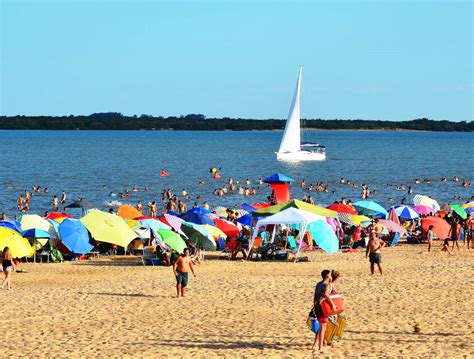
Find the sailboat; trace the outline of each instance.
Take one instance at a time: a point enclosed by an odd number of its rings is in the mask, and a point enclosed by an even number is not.
[[[296,87],[282,139],[278,152],[276,152],[277,160],[282,161],[322,161],[326,159],[326,147],[319,144],[320,143],[301,142],[300,109],[301,80],[302,74],[302,68],[300,66]]]

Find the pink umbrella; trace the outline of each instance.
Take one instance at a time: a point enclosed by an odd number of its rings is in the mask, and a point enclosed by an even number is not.
[[[423,205],[418,205],[413,207],[413,208],[418,214],[423,215],[431,215],[437,212],[436,211],[436,210],[431,207]]]
[[[389,220],[399,225],[400,225],[400,222],[395,209],[396,208],[392,208],[390,211],[389,216]]]
[[[407,232],[405,228],[399,224],[396,223],[390,220],[386,220],[380,219],[379,222],[381,224],[390,232],[396,232],[401,234],[406,234]]]

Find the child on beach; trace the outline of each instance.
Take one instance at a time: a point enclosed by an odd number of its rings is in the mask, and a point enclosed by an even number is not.
[[[432,225],[430,225],[428,231],[427,236],[428,248],[428,252],[430,252],[432,244],[432,242],[436,236],[435,235],[433,231],[434,226]]]
[[[10,290],[11,288],[11,276],[15,266],[12,256],[11,251],[8,247],[5,247],[3,251],[2,258],[2,267],[5,277],[2,283],[2,290],[7,284],[7,289]]]
[[[449,240],[450,239],[446,238],[444,240],[443,246],[441,251],[446,252],[451,255],[452,254],[449,248]]]
[[[366,258],[369,257],[371,274],[373,275],[375,268],[375,264],[377,264],[380,274],[383,274],[381,262],[382,262],[380,250],[385,246],[385,242],[379,238],[374,230],[371,231],[369,241],[367,245],[366,252]]]

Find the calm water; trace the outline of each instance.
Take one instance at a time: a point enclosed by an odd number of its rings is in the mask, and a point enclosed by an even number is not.
[[[235,205],[244,202],[264,201],[271,191],[265,186],[260,186],[257,196],[249,198],[236,194],[219,197],[212,194],[213,190],[223,185],[230,176],[243,183],[247,177],[252,181],[252,186],[258,186],[258,179],[279,171],[300,181],[304,178],[307,184],[322,181],[330,184],[330,193],[303,192],[297,184],[292,187],[292,196],[300,198],[305,194],[314,196],[317,203],[328,204],[342,195],[355,201],[360,198],[360,191],[338,183],[342,176],[360,185],[364,183],[377,192],[370,198],[387,206],[397,203],[406,195],[411,205],[411,197],[404,191],[397,191],[395,185],[413,185],[415,193],[430,194],[441,203],[451,201],[457,194],[466,200],[474,194],[474,187],[462,188],[460,182],[441,182],[440,178],[457,176],[474,184],[473,133],[385,132],[318,132],[311,135],[327,146],[328,158],[325,162],[314,162],[291,164],[276,161],[274,153],[278,148],[282,132],[176,132],[168,131],[158,132],[138,131],[116,132],[72,131],[0,131],[0,149],[6,160],[0,173],[0,210],[15,215],[15,199],[25,189],[31,190],[32,184],[48,187],[51,192],[34,195],[30,211],[40,213],[51,209],[49,204],[54,194],[60,196],[62,190],[66,191],[70,200],[83,197],[95,202],[99,208],[105,209],[107,202],[114,199],[109,196],[110,191],[118,192],[134,187],[149,187],[147,192],[141,191],[122,201],[135,204],[138,199],[148,202],[161,199],[161,191],[167,187],[179,192],[185,187],[194,199],[199,194],[212,205]],[[209,170],[212,166],[221,167],[222,180],[212,180]],[[432,184],[413,184],[413,178],[430,179]],[[170,177],[159,177],[161,167],[170,171]],[[204,181],[206,185],[198,186],[198,181]]]

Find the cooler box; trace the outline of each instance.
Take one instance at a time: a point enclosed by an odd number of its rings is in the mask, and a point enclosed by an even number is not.
[[[342,313],[344,310],[344,303],[340,294],[331,294],[330,297],[335,305],[337,310],[333,311],[332,311],[330,303],[324,298],[321,299],[320,303],[322,311],[325,316],[328,316]]]

